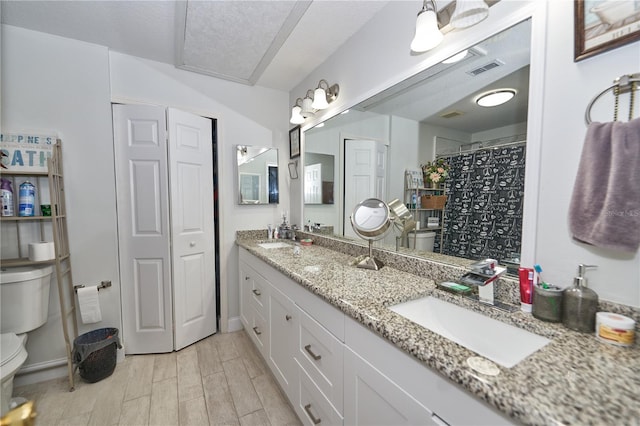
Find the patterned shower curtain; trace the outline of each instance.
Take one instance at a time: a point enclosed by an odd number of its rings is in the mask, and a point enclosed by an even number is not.
[[[448,197],[445,209],[444,231],[442,254],[472,259],[493,258],[498,260],[511,258],[513,253],[520,253],[521,244],[526,145],[484,149],[470,153],[456,155],[449,158],[450,170],[446,192]]]

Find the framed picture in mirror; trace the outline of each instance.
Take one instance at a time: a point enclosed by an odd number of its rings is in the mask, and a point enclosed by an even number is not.
[[[575,31],[574,40],[575,48],[574,61],[579,61],[584,59],[635,41],[640,40],[640,2],[632,0],[602,1],[581,0],[574,0]]]
[[[292,159],[300,156],[300,140],[301,130],[300,126],[297,126],[292,129],[289,132],[290,159]]]

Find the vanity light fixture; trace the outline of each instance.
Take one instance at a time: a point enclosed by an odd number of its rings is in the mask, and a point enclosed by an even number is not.
[[[313,92],[312,90],[308,90],[306,95],[304,99],[302,101],[302,105],[301,114],[305,119],[311,117],[315,116],[315,111],[313,107],[312,106],[313,101],[312,96],[313,96]]]
[[[300,124],[304,123],[304,118],[301,114],[302,108],[299,103],[303,102],[301,98],[297,98],[296,102],[293,108],[292,109],[290,121],[291,124]]]
[[[326,80],[321,79],[316,89],[315,90],[309,89],[303,99],[298,98],[292,109],[290,123],[295,124],[303,124],[306,118],[313,117],[317,111],[328,108],[331,103],[337,99],[339,92],[339,85],[337,84],[330,85]]]
[[[455,10],[452,15],[450,20],[450,24],[453,28],[460,29],[466,28],[474,25],[485,19],[489,13],[489,8],[487,4],[484,0],[457,0],[456,3]]]
[[[414,38],[411,44],[411,50],[418,53],[427,51],[434,48],[441,43],[444,37],[439,28],[436,6],[434,0],[423,0],[423,7],[418,13],[416,23],[416,29]]]
[[[477,97],[476,102],[479,106],[486,107],[492,107],[500,105],[505,103],[512,99],[515,95],[517,93],[515,89],[499,89],[497,90],[493,90],[489,92],[484,93]]]
[[[327,80],[321,79],[317,87],[314,92],[312,107],[317,110],[320,110],[328,108],[329,104],[334,101],[337,97],[339,92],[339,86],[337,83],[330,87]]]

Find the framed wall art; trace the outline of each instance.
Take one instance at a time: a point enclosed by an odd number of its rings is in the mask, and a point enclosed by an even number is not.
[[[635,41],[640,40],[640,1],[630,0],[574,0],[575,33],[574,38],[575,49],[574,60],[576,62]]]
[[[300,156],[300,140],[301,130],[300,126],[296,126],[296,127],[290,130],[289,133],[290,158],[292,159]]]

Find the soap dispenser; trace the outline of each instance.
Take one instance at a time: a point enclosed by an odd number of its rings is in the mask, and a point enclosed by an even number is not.
[[[574,278],[574,285],[564,290],[563,295],[563,325],[570,329],[582,332],[594,332],[595,328],[595,322],[598,304],[598,296],[596,292],[587,287],[587,281],[585,277],[585,273],[587,269],[597,268],[596,266],[580,264],[578,268],[578,276]]]

